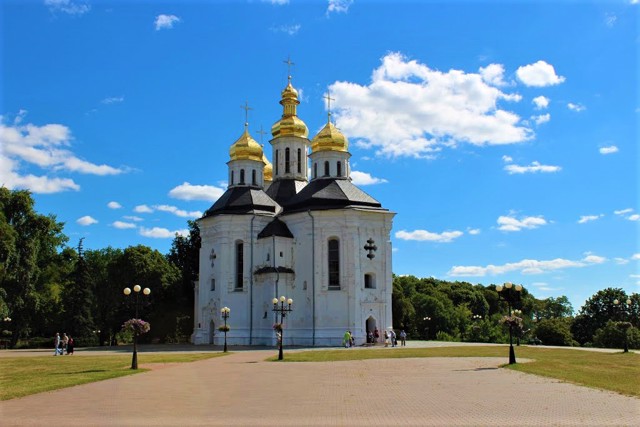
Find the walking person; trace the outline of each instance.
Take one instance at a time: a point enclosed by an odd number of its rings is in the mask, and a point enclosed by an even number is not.
[[[54,356],[57,356],[61,350],[60,348],[61,344],[61,340],[60,335],[58,332],[55,334],[54,341]]]
[[[68,337],[67,350],[67,355],[71,354],[72,356],[74,352],[74,344],[75,344],[73,339],[70,334]]]
[[[401,330],[400,334],[401,346],[406,346],[406,339],[407,335],[405,331],[406,330]]]
[[[387,347],[388,347],[389,343],[389,335],[387,331],[385,329],[384,334],[384,346]]]
[[[62,342],[62,348],[60,353],[61,355],[65,353],[66,351],[68,355],[67,348],[69,339],[66,333],[63,333]]]
[[[351,335],[349,331],[347,331],[349,330],[345,331],[343,338],[343,344],[345,348],[349,348],[351,343]]]
[[[392,346],[393,347],[395,347],[397,345],[396,334],[394,330],[392,330],[394,329],[390,330],[390,338]]]

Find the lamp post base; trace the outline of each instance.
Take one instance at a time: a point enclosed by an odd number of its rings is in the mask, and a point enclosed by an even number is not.
[[[131,369],[138,369],[137,354],[137,350],[134,350],[133,354],[132,359]]]
[[[515,353],[512,343],[510,346],[509,359],[509,364],[516,364],[516,360]]]

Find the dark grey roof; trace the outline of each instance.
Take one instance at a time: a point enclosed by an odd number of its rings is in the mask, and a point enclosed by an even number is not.
[[[265,193],[262,189],[254,187],[243,186],[230,188],[204,213],[203,218],[221,214],[243,214],[258,213],[275,214],[279,205]]]
[[[286,213],[308,210],[341,209],[348,206],[357,207],[362,207],[376,209],[383,209],[380,203],[346,179],[326,178],[328,179],[316,179],[312,181],[297,194],[289,199],[280,203]]]
[[[294,196],[302,190],[307,184],[306,182],[294,179],[278,179],[273,181],[269,188],[267,189],[266,194],[274,200],[281,205],[285,201],[289,199]]]
[[[270,237],[274,236],[279,237],[292,238],[294,237],[287,225],[283,221],[278,218],[276,218],[268,224],[257,236],[258,239]]]

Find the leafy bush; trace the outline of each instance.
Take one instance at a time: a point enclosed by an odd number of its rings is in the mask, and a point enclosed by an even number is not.
[[[548,319],[543,319],[538,322],[534,329],[533,336],[538,338],[544,345],[569,346],[577,346],[578,344],[573,338],[571,332],[571,319],[563,318],[552,318]]]
[[[628,347],[632,349],[640,349],[640,330],[634,327],[628,322],[618,322],[609,320],[605,326],[597,330],[594,336],[593,345],[597,347],[616,348],[623,348],[625,341],[625,334],[628,341]]]

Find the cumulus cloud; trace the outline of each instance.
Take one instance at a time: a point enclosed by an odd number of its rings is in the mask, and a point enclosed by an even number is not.
[[[479,72],[485,82],[491,85],[498,86],[504,86],[507,84],[504,80],[504,66],[501,64],[491,64],[486,67],[480,67]]]
[[[351,176],[353,184],[356,185],[363,186],[385,183],[389,182],[386,179],[373,177],[368,173],[356,171],[351,171]]]
[[[516,71],[516,75],[519,80],[527,86],[542,87],[560,84],[565,81],[565,78],[557,75],[553,66],[544,61],[540,60],[535,63],[519,67]]]
[[[274,26],[269,29],[273,32],[279,33],[277,32],[279,32],[287,34],[291,36],[296,35],[294,34],[298,33],[301,28],[301,24],[291,24],[289,25],[284,25]]]
[[[509,156],[505,155],[504,156],[503,154],[502,159],[505,163],[509,163],[513,162],[513,158]]]
[[[465,142],[480,146],[519,143],[533,138],[533,131],[523,125],[518,114],[497,107],[500,101],[517,102],[522,98],[518,95],[506,93],[486,83],[480,74],[454,70],[443,72],[431,69],[415,60],[409,60],[399,53],[390,53],[382,58],[382,64],[373,71],[371,84],[365,85],[348,82],[336,82],[329,86],[329,91],[335,99],[333,115],[338,125],[344,133],[355,140],[356,145],[377,150],[376,154],[386,156],[432,157],[444,145],[452,145],[458,142]]]
[[[78,158],[70,148],[73,138],[69,128],[60,124],[48,124],[40,126],[30,123],[22,124],[26,113],[25,109],[21,111],[11,125],[5,122],[4,117],[0,118],[0,145],[3,149],[0,153],[0,180],[7,188],[14,189],[20,188],[27,189],[35,193],[55,193],[68,190],[79,190],[80,186],[70,178],[52,177],[51,174],[59,175],[64,172],[74,172],[97,175],[117,175],[125,170],[106,165],[99,165]],[[21,172],[29,168],[37,169],[42,175],[31,173],[25,174]]]
[[[640,214],[631,214],[627,219],[631,221],[640,221]]]
[[[135,224],[131,223],[124,222],[120,221],[116,221],[111,224],[111,225],[116,228],[121,229],[133,229],[137,227]]]
[[[602,147],[599,150],[600,154],[606,155],[608,154],[617,153],[619,150],[617,146],[613,145],[610,145],[612,146]]]
[[[632,255],[631,259],[634,260],[640,260],[640,253],[636,253]]]
[[[144,205],[139,205],[134,208],[134,212],[141,213],[152,213],[153,211],[153,209],[148,206],[143,204]]]
[[[576,268],[585,267],[604,262],[604,258],[595,255],[591,255],[577,261],[558,258],[551,260],[543,260],[525,259],[517,262],[500,265],[472,266],[454,266],[446,273],[450,276],[469,276],[480,277],[488,275],[496,275],[508,273],[516,271],[525,274],[541,274],[568,268]]]
[[[353,0],[328,0],[328,7],[326,13],[328,15],[332,13],[347,13],[349,8],[353,4]]]
[[[189,229],[183,229],[171,231],[165,228],[158,227],[154,227],[150,229],[145,228],[141,227],[139,231],[139,234],[145,237],[154,238],[173,238],[177,235],[185,237],[189,235]]]
[[[118,209],[122,208],[122,205],[119,203],[115,201],[112,201],[107,204],[107,206],[108,208],[113,209]]]
[[[470,235],[476,235],[480,234],[481,230],[479,229],[471,229],[471,228],[467,230]]]
[[[173,28],[174,24],[175,24],[181,21],[179,17],[172,15],[161,14],[156,17],[154,24],[156,31],[164,29],[169,29]]]
[[[189,212],[170,205],[155,205],[154,208],[158,211],[166,212],[171,213],[177,216],[187,218],[199,218],[202,216],[202,212],[198,211],[193,211]]]
[[[625,258],[616,257],[615,259],[614,257],[614,262],[619,265],[624,265],[629,263],[629,260]]]
[[[92,217],[87,215],[79,218],[75,221],[80,225],[85,226],[87,226],[98,223],[98,221]]]
[[[577,222],[581,224],[586,223],[592,221],[594,221],[604,216],[603,214],[598,214],[600,215],[588,215],[580,216],[580,218]]]
[[[510,174],[514,174],[537,173],[537,172],[544,173],[552,173],[561,171],[561,166],[546,165],[542,165],[537,161],[533,161],[530,165],[526,166],[522,166],[514,164],[505,165],[504,169]]]
[[[49,7],[49,10],[53,12],[60,12],[72,15],[81,15],[90,11],[91,7],[87,4],[71,1],[73,0],[45,0],[44,4]]]
[[[548,107],[550,101],[548,97],[543,96],[539,96],[534,98],[533,98],[532,102],[535,104],[535,108],[538,109],[544,109]]]
[[[633,209],[631,208],[627,208],[625,209],[620,210],[616,210],[615,209],[614,214],[619,215],[625,215],[625,214],[633,212]]]
[[[534,116],[531,117],[534,122],[538,125],[546,123],[550,121],[550,114],[546,113],[548,114],[545,114]]]
[[[144,220],[143,219],[143,218],[136,216],[126,216],[122,217],[128,220],[133,221],[139,222]]]
[[[547,224],[547,221],[541,216],[535,216],[523,217],[520,219],[518,219],[513,216],[500,216],[497,220],[499,230],[512,232],[513,231],[520,231],[523,229],[534,229]]]
[[[440,233],[435,233],[424,230],[419,230],[409,231],[411,232],[403,230],[396,232],[395,237],[399,239],[405,240],[428,241],[447,243],[451,242],[455,239],[463,235],[463,232],[459,231],[447,231]]]
[[[628,209],[616,210],[614,212],[615,215],[626,217],[624,218],[631,221],[640,221],[640,214],[634,213],[631,212],[635,211],[631,208],[626,208]]]
[[[587,108],[581,104],[569,103],[568,102],[567,107],[570,111],[581,112],[585,110]]]
[[[188,182],[184,182],[183,184],[175,187],[169,191],[169,196],[173,198],[184,200],[194,200],[215,201],[223,194],[225,190],[219,187],[204,185],[193,185]]]

